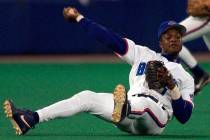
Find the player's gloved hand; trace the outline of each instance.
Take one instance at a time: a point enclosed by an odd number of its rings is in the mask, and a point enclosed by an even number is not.
[[[172,75],[170,73],[164,65],[164,63],[160,61],[149,61],[147,64],[146,69],[146,73],[145,71],[146,76],[146,80],[148,84],[148,87],[151,89],[160,89],[166,86],[167,88],[171,90],[175,87],[175,83],[174,83]]]
[[[68,8],[64,8],[63,11],[63,15],[66,20],[72,22],[77,22],[82,18],[84,17],[79,13],[77,9],[72,7],[66,7]]]
[[[189,15],[197,17],[205,17],[210,15],[210,0],[188,0],[188,2],[187,11]]]

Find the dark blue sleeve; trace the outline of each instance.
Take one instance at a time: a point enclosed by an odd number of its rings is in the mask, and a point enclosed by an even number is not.
[[[93,36],[95,39],[104,44],[115,52],[121,55],[124,55],[127,51],[127,44],[125,40],[119,35],[113,32],[98,24],[97,23],[90,20],[86,18],[83,18],[79,23],[89,35]]]
[[[192,112],[193,106],[190,102],[183,100],[183,99],[181,96],[180,98],[176,100],[172,100],[172,105],[174,113],[174,115],[178,121],[182,123],[183,124],[187,122],[191,116]]]

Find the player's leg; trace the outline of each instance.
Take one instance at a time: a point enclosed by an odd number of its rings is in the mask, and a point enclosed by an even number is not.
[[[64,100],[61,101],[46,107],[35,112],[31,111],[27,111],[15,108],[11,101],[6,101],[4,105],[5,112],[7,116],[8,117],[9,117],[18,135],[25,134],[27,131],[35,126],[35,124],[53,119],[58,118],[66,117],[74,115],[80,112],[89,112],[92,114],[99,116],[104,119],[111,122],[111,118],[114,104],[112,94],[104,93],[95,93],[91,91],[86,90],[86,91],[81,92],[68,99]]]
[[[134,124],[135,130],[140,134],[161,134],[163,131],[165,127],[168,122],[169,117],[168,113],[169,114],[166,109],[162,107],[163,106],[159,104],[158,101],[151,99],[154,97],[140,96],[136,95],[135,97],[131,98],[130,102],[131,110],[128,116],[128,118],[133,119],[137,119],[137,120]]]
[[[127,95],[125,87],[122,85],[117,85],[115,89],[114,90],[113,95],[114,103],[114,107],[112,115],[112,120],[114,123],[118,123],[120,121],[126,116],[127,110]],[[123,110],[124,107],[124,112]]]
[[[6,100],[3,105],[6,116],[7,117],[9,118],[12,124],[14,129],[16,130],[16,134],[19,135],[25,134],[29,129],[34,128],[35,124],[37,124],[39,121],[39,117],[37,113],[29,110],[22,110],[15,107],[11,100]]]
[[[183,46],[182,50],[179,55],[180,55],[180,56],[185,63],[186,64],[188,65],[190,70],[193,74],[195,79],[195,94],[197,94],[208,82],[210,78],[209,74],[206,72],[200,67],[195,59],[186,47]]]
[[[191,41],[203,36],[204,35],[209,33],[210,31],[210,21],[209,23],[210,19],[208,18],[199,18],[190,16],[181,22],[179,23],[184,26],[185,26],[187,30],[185,36],[183,37],[183,41],[184,43],[187,42]]]
[[[182,48],[181,53],[180,51],[179,56],[190,68],[194,68],[197,64],[198,65],[197,61],[192,55],[188,49],[183,45]]]
[[[210,83],[210,78],[209,74],[205,73],[205,75],[204,73],[202,78],[199,78],[202,80],[197,80],[200,82],[200,86],[199,84],[195,85],[198,86],[195,88],[199,89],[199,85],[201,88]],[[204,41],[209,50],[210,50],[210,31],[209,33],[204,35],[203,38]]]
[[[203,70],[205,69],[202,69],[199,65],[197,61],[192,55],[188,49],[184,46],[183,45],[181,52],[180,51],[179,56],[183,61],[189,68],[191,72],[192,72],[195,79],[195,94],[198,94],[201,89],[210,81],[210,77],[208,73]]]
[[[127,117],[129,114],[131,109],[130,104],[128,100],[127,95],[125,89],[126,88],[122,85],[117,85],[113,93],[114,105],[114,107],[112,115],[112,119],[113,123],[115,123],[118,128],[123,131],[134,134],[146,134],[146,132],[139,132],[138,128],[136,128],[136,126],[138,123],[137,119],[133,118],[131,119]]]
[[[209,33],[204,35],[203,38],[204,41],[210,52],[210,31]]]
[[[204,18],[188,17],[188,18],[181,22],[180,24],[184,25],[187,29],[187,32],[184,38],[183,37],[183,42],[187,42],[193,40],[202,36],[206,34],[209,34],[210,30],[210,25],[209,20],[208,18]],[[198,65],[197,61],[192,55],[188,49],[184,46],[179,55],[179,56],[190,68],[191,72],[193,73],[195,80],[195,93],[198,93],[206,83],[209,78],[209,75]]]
[[[124,131],[135,134],[161,134],[164,129],[166,124],[167,124],[169,117],[168,112],[159,104],[155,101],[148,97],[140,96],[134,96],[136,97],[132,97],[129,101],[129,104],[130,108],[128,112],[128,115],[124,118],[118,123],[117,124],[118,128]]]
[[[37,112],[39,116],[39,122],[44,122],[53,119],[57,118],[68,117],[76,114],[82,112],[88,112],[95,115],[98,115],[103,118],[107,120],[107,121],[111,121],[111,117],[114,104],[113,102],[113,98],[112,94],[104,93],[97,93],[87,90],[79,93],[70,98],[56,103],[44,108],[37,111]]]

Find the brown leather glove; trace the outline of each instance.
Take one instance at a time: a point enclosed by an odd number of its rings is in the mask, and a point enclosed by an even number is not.
[[[146,76],[146,80],[148,84],[148,86],[150,89],[154,89],[156,90],[162,88],[166,86],[168,89],[172,90],[175,86],[175,84],[172,76],[165,66],[164,67],[164,63],[160,61],[149,61],[147,64],[146,69],[146,73],[145,71]]]
[[[203,17],[210,16],[210,0],[188,0],[187,11],[188,14],[192,16],[199,17]]]

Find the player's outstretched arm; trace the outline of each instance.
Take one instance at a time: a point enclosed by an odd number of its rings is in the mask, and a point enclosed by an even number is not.
[[[127,51],[127,46],[125,40],[119,35],[101,25],[86,18],[81,14],[78,11],[78,10],[72,7],[66,7],[68,8],[64,8],[63,13],[65,19],[70,22],[75,22],[79,23],[88,34],[92,36],[97,40],[105,45],[111,49],[115,52],[121,55],[124,55]]]

